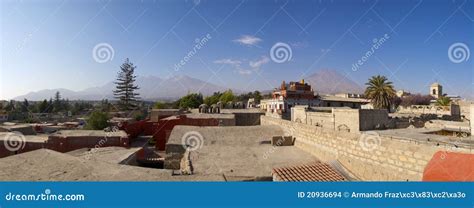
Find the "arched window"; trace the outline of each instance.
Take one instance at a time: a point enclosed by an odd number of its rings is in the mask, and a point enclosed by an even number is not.
[[[433,89],[432,92],[433,95],[436,95],[436,89]]]

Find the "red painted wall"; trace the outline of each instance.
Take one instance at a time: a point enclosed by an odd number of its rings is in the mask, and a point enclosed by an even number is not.
[[[145,135],[152,135],[156,142],[156,150],[165,150],[166,143],[169,136],[174,126],[179,125],[202,126],[217,126],[219,123],[217,119],[211,118],[189,118],[184,115],[180,115],[175,118],[171,119],[170,118],[166,119],[162,119],[158,122],[146,122],[144,125],[144,131]]]

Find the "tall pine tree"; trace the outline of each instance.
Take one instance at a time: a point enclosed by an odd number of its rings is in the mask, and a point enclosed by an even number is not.
[[[119,99],[119,104],[122,110],[131,110],[137,106],[137,102],[139,98],[139,94],[134,92],[140,88],[136,85],[133,84],[136,80],[136,76],[134,75],[134,71],[136,67],[130,62],[128,57],[122,65],[121,65],[119,73],[115,83],[117,88],[114,91],[115,98]]]

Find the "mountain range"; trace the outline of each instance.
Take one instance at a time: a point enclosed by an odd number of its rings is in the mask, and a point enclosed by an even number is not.
[[[165,79],[154,76],[143,76],[137,77],[136,83],[140,88],[138,92],[141,98],[145,100],[169,99],[170,100],[178,98],[192,92],[199,92],[206,96],[218,91],[224,91],[230,88],[217,85],[184,75],[180,75]],[[113,91],[116,85],[112,81],[101,86],[89,88],[79,91],[75,91],[63,88],[51,89],[46,89],[29,93],[13,98],[15,100],[21,100],[25,99],[32,100],[40,100],[52,98],[58,90],[62,97],[71,100],[90,100],[113,99]],[[313,89],[320,94],[331,94],[343,92],[359,93],[363,90],[358,84],[342,75],[334,70],[320,70],[315,73],[305,78],[306,82],[312,85]],[[236,93],[243,93],[243,91],[238,89],[230,89]]]

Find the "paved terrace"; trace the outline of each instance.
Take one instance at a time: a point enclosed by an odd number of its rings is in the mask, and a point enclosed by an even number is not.
[[[89,159],[80,156],[78,157],[70,154],[57,152],[52,150],[44,149],[37,150],[0,159],[0,181],[207,181],[222,180],[222,177],[184,176],[173,176],[172,171],[170,170],[157,169],[117,164],[115,160],[109,160],[105,158],[100,159],[100,156],[93,156]]]
[[[167,153],[173,152],[173,148],[178,151],[182,146],[182,139],[185,134],[189,132],[198,132],[202,137],[202,147],[190,153],[190,161],[193,168],[193,174],[197,176],[221,176],[225,181],[242,180],[271,180],[272,169],[278,167],[307,163],[317,161],[317,158],[294,146],[289,146],[275,147],[270,144],[271,137],[274,135],[284,135],[283,130],[277,126],[221,127],[176,126],[173,130],[167,144]]]
[[[396,129],[382,130],[376,131],[379,135],[394,138],[392,139],[397,139],[413,141],[423,143],[429,143],[446,146],[453,147],[462,147],[472,149],[474,146],[474,141],[472,136],[465,138],[437,135],[433,133],[439,131],[449,129],[443,127],[441,128],[412,128]]]

